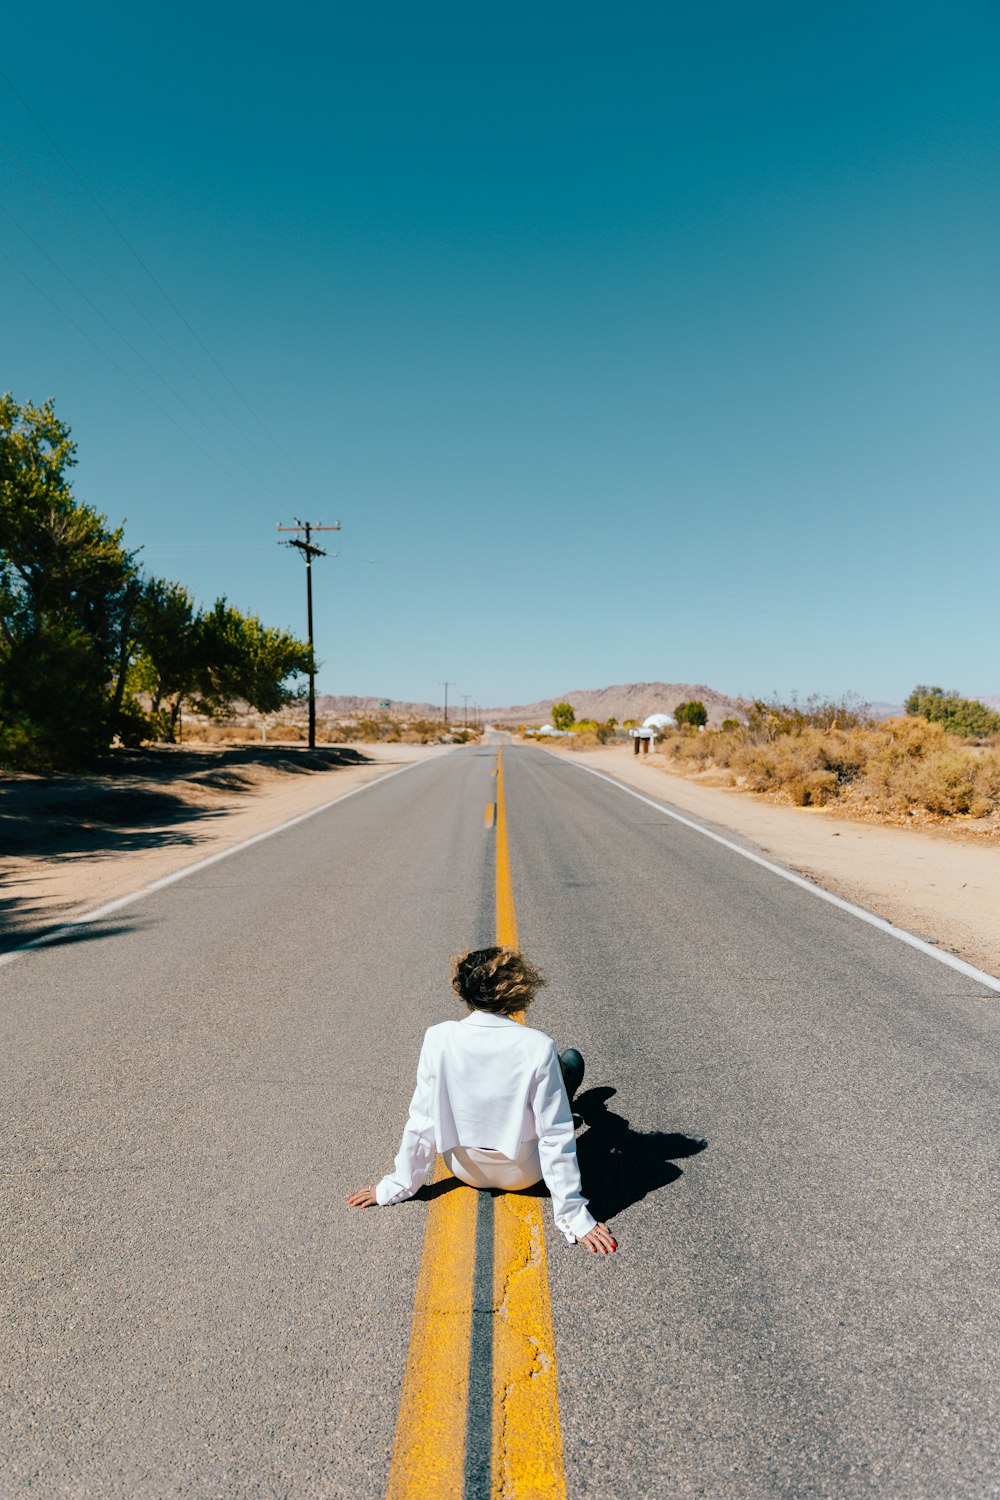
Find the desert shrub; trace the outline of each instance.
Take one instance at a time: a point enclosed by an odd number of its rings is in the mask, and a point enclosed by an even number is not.
[[[663,736],[659,747],[662,753],[675,762],[684,762],[699,768],[708,764],[729,765],[730,747],[722,742],[717,732],[707,731],[703,734],[669,732]]]
[[[799,734],[808,729],[847,729],[870,726],[875,722],[870,707],[854,695],[846,695],[840,699],[828,699],[813,695],[800,704],[795,696],[787,703],[777,700],[755,700],[748,711],[746,725],[742,727],[746,738],[753,741],[770,740],[782,735]]]
[[[836,797],[838,789],[838,782],[836,774],[828,770],[816,769],[791,778],[785,788],[792,802],[798,806],[824,806]]]
[[[218,745],[224,743],[227,737],[226,729],[223,725],[205,723],[200,721],[194,722],[182,718],[180,726],[182,741],[187,744],[194,743],[212,745]],[[160,737],[164,742],[168,739],[165,731]]]
[[[343,744],[351,741],[354,736],[354,724],[337,720],[325,719],[319,719],[317,725],[317,741],[326,744]],[[269,735],[273,731],[269,730]]]
[[[363,717],[356,720],[354,724],[352,738],[364,742],[373,742],[382,739],[385,727],[383,720],[370,717]]]
[[[962,746],[942,723],[911,716],[866,724],[858,717],[850,727],[842,727],[824,710],[818,717],[832,719],[827,728],[805,722],[798,706],[762,705],[749,725],[695,735],[683,732],[669,736],[661,748],[668,764],[693,773],[710,767],[729,772],[731,783],[805,806],[839,805],[888,815],[983,816],[1000,812],[1000,748]]]
[[[989,750],[982,752],[955,744],[944,723],[909,718],[892,720],[882,726],[881,738],[866,768],[863,792],[877,803],[904,812],[919,810],[942,816],[961,814],[984,816],[1000,808],[1000,751]]]
[[[437,738],[444,730],[443,721],[423,717],[410,720],[407,726],[408,731],[417,736],[421,742],[425,743]]]
[[[268,740],[298,742],[307,741],[308,735],[307,725],[296,722],[283,721],[274,724],[268,731]]]
[[[562,730],[569,730],[575,722],[575,709],[569,702],[563,701],[552,706],[551,713],[551,723],[554,728]]]
[[[975,784],[975,793],[969,811],[974,817],[984,817],[995,811],[1000,810],[1000,751],[992,749],[978,757]]]
[[[742,783],[752,790],[761,791],[776,790],[801,781],[806,774],[823,769],[813,745],[802,738],[784,737],[758,745],[752,744],[738,747],[730,760],[731,767],[744,778]]]
[[[951,816],[970,812],[975,798],[975,769],[967,755],[956,749],[942,751],[909,763],[897,763],[887,788],[894,805],[904,811],[919,807],[935,814]]]
[[[887,765],[919,759],[943,750],[947,744],[943,725],[912,717],[901,717],[885,721],[879,728],[875,742],[876,748],[872,758],[874,762]]]
[[[260,724],[210,721],[201,718],[196,720],[188,719],[182,720],[182,739],[185,744],[197,743],[213,746],[236,746],[249,744],[258,745],[265,743]],[[286,723],[268,723],[266,730],[266,741],[268,745],[284,741],[304,741],[307,737],[306,726]],[[318,729],[317,740],[322,742],[323,736]]]

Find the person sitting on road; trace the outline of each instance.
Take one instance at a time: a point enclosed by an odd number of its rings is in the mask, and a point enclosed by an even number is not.
[[[551,1037],[517,1022],[546,980],[517,950],[499,946],[467,951],[453,960],[452,987],[469,1009],[462,1021],[447,1020],[427,1029],[418,1062],[416,1086],[394,1169],[376,1185],[352,1193],[345,1201],[354,1208],[395,1204],[413,1196],[431,1177],[439,1151],[452,1175],[475,1188],[517,1192],[544,1180],[551,1195],[556,1223],[569,1243],[582,1242],[594,1253],[609,1254],[618,1248],[607,1226],[594,1220],[581,1190],[571,1101],[582,1081],[585,1063],[573,1048],[559,1056]]]

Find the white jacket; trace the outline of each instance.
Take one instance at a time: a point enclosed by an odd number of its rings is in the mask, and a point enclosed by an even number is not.
[[[376,1186],[377,1203],[384,1206],[410,1197],[431,1178],[436,1154],[460,1147],[494,1150],[513,1161],[525,1142],[536,1141],[543,1178],[551,1195],[556,1223],[571,1244],[596,1224],[582,1195],[573,1120],[554,1041],[542,1032],[489,1012],[474,1011],[461,1021],[446,1021],[430,1027],[425,1034],[418,1065],[416,1085],[394,1170]]]

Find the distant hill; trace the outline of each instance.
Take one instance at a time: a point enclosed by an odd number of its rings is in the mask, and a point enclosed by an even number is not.
[[[883,720],[902,716],[906,713],[903,706],[880,701],[875,701],[868,705],[876,719]]]
[[[977,700],[995,712],[1000,712],[1000,695],[978,695]]]
[[[379,717],[383,711],[380,704],[390,701],[390,713],[415,717],[441,718],[442,705],[433,705],[427,702],[417,703],[383,699],[372,697],[341,695],[316,695],[317,713],[337,717]],[[449,704],[449,716],[453,714],[454,704]],[[462,708],[461,701],[458,708],[461,714]]]
[[[578,719],[643,719],[656,711],[670,712],[677,703],[693,699],[703,702],[709,714],[709,722],[715,724],[727,717],[738,717],[742,711],[741,703],[704,685],[653,683],[638,683],[567,692],[528,704],[491,707],[479,710],[480,721],[513,724],[541,722],[549,718],[553,703],[568,701],[573,704]],[[380,717],[384,700],[371,696],[317,695],[317,711],[321,716],[347,719],[364,716]],[[390,700],[389,712],[392,716],[441,718],[442,704]],[[464,716],[464,707],[460,699],[449,704],[449,717],[457,722]],[[292,714],[304,712],[304,705],[298,705]]]
[[[694,700],[701,701],[708,712],[710,724],[719,724],[725,717],[740,717],[746,707],[738,700],[720,693],[703,684],[671,684],[656,682],[624,684],[597,689],[569,691],[544,700],[504,708],[496,707],[484,711],[485,720],[504,723],[537,723],[549,719],[553,703],[567,701],[573,705],[577,719],[593,719],[602,721],[614,716],[620,722],[629,719],[641,721],[654,712],[671,712],[679,702]]]
[[[651,713],[672,711],[679,702],[697,700],[702,701],[708,711],[710,724],[716,725],[728,717],[741,717],[748,705],[702,684],[675,684],[653,682],[614,685],[602,688],[569,691],[526,704],[491,707],[479,710],[481,722],[495,722],[509,725],[541,723],[549,720],[553,703],[568,701],[573,705],[578,719],[605,720],[609,718],[643,720]],[[374,696],[318,695],[317,710],[321,716],[333,718],[381,717],[383,699]],[[441,718],[442,704],[391,700],[389,712],[393,717]],[[904,706],[880,701],[869,705],[876,718],[885,719],[904,714]],[[460,696],[457,703],[449,703],[449,717],[456,723],[463,717],[464,709]],[[1000,713],[1000,695],[980,695],[979,700]],[[305,713],[304,705],[299,705],[291,714]]]

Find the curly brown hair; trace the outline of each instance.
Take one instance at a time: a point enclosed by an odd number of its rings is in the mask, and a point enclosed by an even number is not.
[[[509,947],[496,946],[470,950],[453,958],[451,984],[456,994],[473,1009],[509,1016],[525,1010],[529,1006],[538,990],[547,982],[540,972],[518,951]]]

